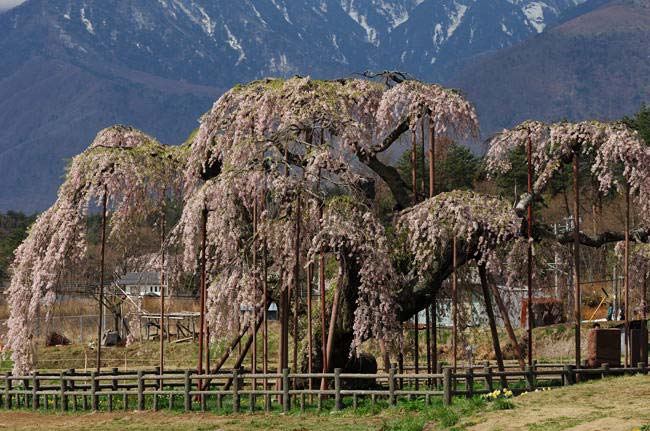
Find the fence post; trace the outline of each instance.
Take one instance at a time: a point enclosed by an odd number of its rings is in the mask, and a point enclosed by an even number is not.
[[[233,413],[239,413],[240,409],[240,405],[239,386],[240,382],[239,381],[239,373],[237,369],[233,369],[232,373],[233,389]]]
[[[474,380],[473,373],[473,368],[471,365],[467,368],[466,373],[466,383],[467,397],[472,397],[473,395],[473,385],[474,387],[473,380]]]
[[[144,409],[145,404],[144,399],[144,383],[143,372],[144,371],[140,370],[137,373],[137,384],[138,396],[137,394],[138,400],[138,408],[137,406],[138,411],[143,411]]]
[[[66,393],[66,387],[67,383],[65,377],[65,372],[61,371],[63,372],[60,372],[60,394],[61,410],[63,411],[67,411],[68,409],[68,401]]]
[[[335,411],[340,411],[342,407],[341,392],[341,378],[340,380],[341,369],[339,368],[335,368],[334,372],[335,376]]]
[[[394,364],[391,364],[389,371],[389,378],[388,382],[389,386],[389,403],[391,406],[395,406],[396,404],[395,387],[395,369]]]
[[[282,398],[283,406],[283,412],[288,413],[290,407],[289,392],[289,370],[290,369],[286,368],[282,370],[282,386],[283,394]]]
[[[93,371],[90,373],[91,383],[91,396],[92,410],[97,411],[98,409],[98,397],[96,393],[97,391],[97,386],[96,373],[97,372]]]
[[[608,363],[603,363],[601,367],[602,367],[603,371],[602,376],[604,378],[609,376],[610,372],[610,367]]]
[[[487,388],[491,393],[494,389],[493,388],[493,382],[492,367],[488,364],[489,365],[485,365],[484,369],[485,377],[485,383]]]
[[[534,387],[534,385],[533,376],[534,378],[532,366],[526,365],[525,368],[526,389],[528,391],[533,391]]]
[[[638,365],[641,370],[641,373],[644,375],[648,374],[647,373],[647,366],[645,362],[639,362],[639,364]]]
[[[452,369],[446,365],[443,369],[443,393],[444,391],[443,400],[443,406],[450,406],[452,402],[452,387],[451,389],[452,384],[451,380],[452,378],[451,373]]]
[[[4,403],[5,409],[9,410],[10,409],[12,408],[12,396],[10,393],[12,386],[11,373],[6,371],[5,376],[5,396]]]
[[[575,383],[575,377],[573,372],[574,366],[569,364],[566,364],[564,368],[565,380],[565,384],[566,386],[571,385]]]
[[[189,370],[185,370],[184,375],[184,407],[186,412],[191,410],[190,384],[190,372]]]
[[[33,410],[37,410],[39,407],[39,397],[37,393],[38,393],[39,387],[38,372],[34,370],[32,377],[32,406]]]

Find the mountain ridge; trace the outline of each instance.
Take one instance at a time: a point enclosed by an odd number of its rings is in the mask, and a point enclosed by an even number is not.
[[[493,69],[482,70],[481,61],[519,44],[531,42],[563,25],[560,21],[577,6],[589,13],[600,0],[495,0],[488,4],[482,0],[309,0],[298,2],[283,0],[243,0],[239,3],[225,0],[108,0],[29,1],[0,15],[0,149],[0,209],[42,210],[52,202],[63,172],[65,161],[85,148],[99,130],[113,123],[131,124],[169,144],[181,143],[220,94],[233,85],[268,76],[288,77],[297,74],[326,79],[350,75],[364,70],[401,69],[421,79],[461,87],[483,112],[486,97],[501,97],[474,86]],[[483,117],[487,133],[501,126],[501,122]],[[467,79],[469,69],[477,79]]]

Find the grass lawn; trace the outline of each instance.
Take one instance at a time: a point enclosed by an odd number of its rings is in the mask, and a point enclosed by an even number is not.
[[[74,413],[42,412],[34,413],[27,410],[7,412],[0,410],[0,429],[23,430],[62,430],[71,431],[91,429],[96,430],[142,430],[169,431],[210,430],[239,431],[247,430],[346,431],[361,431],[392,430],[411,431],[420,430],[438,424],[444,429],[457,423],[463,417],[473,414],[488,407],[483,400],[477,398],[468,400],[460,400],[450,409],[437,404],[425,408],[422,402],[403,402],[398,407],[388,408],[362,406],[356,411],[348,409],[338,413],[311,413],[301,414],[297,412],[286,415],[279,413],[263,413],[232,415],[219,415],[211,413],[154,412]]]
[[[285,416],[279,413],[261,414],[219,415],[212,413],[151,412],[81,413],[65,413],[18,411],[5,412],[0,409],[0,430],[62,430],[71,431],[91,429],[96,430],[151,430],[160,431],[213,430],[236,431],[250,430],[333,431],[371,430],[384,431],[448,430],[505,431],[556,431],[560,430],[587,431],[613,430],[617,431],[650,430],[650,375],[599,380],[549,391],[525,394],[512,399],[512,409],[503,410],[503,405],[484,401],[479,398],[469,399],[456,399],[452,407],[444,408],[438,403],[426,408],[422,401],[402,402],[399,407],[383,408],[361,405],[357,411],[347,409],[339,413],[292,413]]]
[[[560,430],[585,431],[613,431],[650,430],[650,376],[634,376],[598,380],[545,392],[531,393],[516,397],[513,402],[515,408],[511,410],[495,411],[481,411],[474,415],[462,419],[454,427],[460,430],[493,431],[515,431],[519,430],[532,431],[556,431]]]

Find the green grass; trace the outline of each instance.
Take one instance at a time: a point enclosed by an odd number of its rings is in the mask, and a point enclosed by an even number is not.
[[[185,413],[180,409],[155,413],[147,411],[139,413],[131,412],[100,413],[92,415],[85,412],[74,412],[61,413],[53,410],[34,412],[25,409],[8,412],[0,412],[0,424],[4,420],[11,421],[12,416],[17,416],[29,422],[25,427],[19,427],[15,421],[16,429],[38,429],[31,424],[39,424],[38,430],[51,429],[64,429],[71,431],[82,428],[87,421],[92,420],[94,429],[108,430],[137,429],[162,431],[167,430],[245,430],[252,429],[342,431],[362,430],[401,431],[419,431],[432,422],[445,429],[455,426],[461,418],[474,414],[486,408],[486,403],[477,397],[470,399],[459,399],[450,407],[441,406],[439,399],[430,406],[424,406],[424,400],[401,401],[396,407],[389,407],[380,403],[372,403],[368,400],[360,400],[358,409],[347,408],[340,412],[330,412],[332,402],[327,400],[321,413],[310,407],[305,414],[296,409],[285,415],[276,410],[270,413],[241,413],[237,415],[230,414],[228,409],[217,410],[211,409],[209,413]],[[66,422],[73,425],[60,425]]]

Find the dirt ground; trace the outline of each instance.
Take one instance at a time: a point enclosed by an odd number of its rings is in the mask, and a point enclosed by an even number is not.
[[[460,429],[480,431],[515,431],[519,430],[538,431],[570,430],[575,431],[632,431],[650,423],[650,376],[635,376],[631,377],[605,379],[550,391],[527,394],[514,398],[515,408],[511,410],[487,411],[461,421]]]

